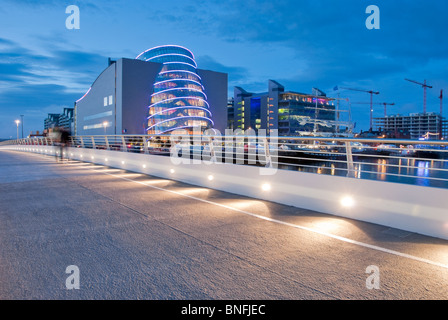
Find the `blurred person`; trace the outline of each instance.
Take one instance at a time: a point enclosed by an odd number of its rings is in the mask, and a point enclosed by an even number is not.
[[[52,145],[56,147],[60,147],[61,143],[60,144],[61,138],[61,132],[59,127],[53,127],[49,133],[49,136],[52,142]],[[54,153],[56,161],[60,160],[59,159],[57,152],[55,151],[55,153]],[[55,150],[59,149],[57,148],[55,148]]]
[[[63,161],[63,155],[65,151],[66,147],[68,147],[70,142],[70,133],[67,129],[63,128],[60,128],[60,160]]]

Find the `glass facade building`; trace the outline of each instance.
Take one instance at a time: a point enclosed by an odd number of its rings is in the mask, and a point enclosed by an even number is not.
[[[279,135],[297,135],[301,133],[313,133],[317,132],[324,133],[333,133],[335,129],[335,108],[330,99],[326,98],[325,96],[315,97],[304,94],[291,92],[287,92],[280,95],[278,106],[278,123]]]
[[[261,93],[252,93],[247,91],[240,87],[235,87],[234,94],[233,107],[228,109],[231,113],[233,117],[233,123],[228,125],[229,128],[239,129],[243,130],[252,129],[256,131],[263,129],[270,134],[276,129],[279,136],[283,136],[326,135],[330,136],[336,133],[341,134],[340,129],[344,126],[348,126],[344,129],[347,133],[349,124],[345,122],[337,120],[337,111],[334,104],[334,99],[327,97],[325,93],[315,88],[311,94],[307,94],[285,90],[284,86],[273,80],[268,80],[268,91]]]
[[[49,113],[44,121],[44,132],[48,132],[50,130],[49,129],[57,127],[62,127],[71,132],[75,131],[74,130],[74,108],[64,108],[62,114],[59,114]]]
[[[157,75],[153,85],[150,103],[148,107],[148,112],[146,134],[162,134],[174,132],[181,129],[192,131],[194,127],[200,127],[202,131],[213,127],[212,116],[203,85],[202,80],[197,71],[197,66],[192,52],[184,47],[171,45],[149,49],[137,56],[136,59],[153,62],[161,63],[162,67]]]

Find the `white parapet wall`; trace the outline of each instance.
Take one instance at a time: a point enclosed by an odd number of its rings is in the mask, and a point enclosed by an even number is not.
[[[446,189],[344,177],[283,170],[275,170],[268,175],[260,167],[219,163],[208,163],[201,161],[197,163],[176,164],[170,157],[136,153],[76,148],[67,148],[67,158],[94,163],[188,183],[199,186],[215,189],[319,212],[382,225],[440,238],[448,240],[448,190]],[[33,152],[50,155],[54,154],[59,149],[49,146],[1,146],[5,149]]]

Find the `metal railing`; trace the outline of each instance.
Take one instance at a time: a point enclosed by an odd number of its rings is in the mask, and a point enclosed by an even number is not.
[[[245,165],[268,166],[280,169],[351,177],[356,178],[415,184],[426,186],[448,188],[448,141],[431,141],[383,139],[332,138],[314,137],[218,136],[164,135],[96,135],[94,136],[72,136],[70,146],[78,148],[98,149],[149,154],[163,156],[177,156],[200,160],[206,160]],[[57,141],[49,137],[35,137],[23,139],[4,141],[0,145],[58,145]]]

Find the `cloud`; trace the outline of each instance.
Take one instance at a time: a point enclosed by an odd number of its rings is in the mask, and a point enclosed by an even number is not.
[[[87,8],[99,10],[99,8],[95,2],[96,1],[82,0],[75,0],[65,3],[61,4],[61,0],[3,0],[10,3],[20,6],[25,6],[30,7],[39,8],[58,7],[63,6],[65,7],[71,5],[84,6],[82,7]],[[109,0],[109,2],[114,2],[111,0]]]
[[[195,59],[199,69],[207,69],[219,72],[228,73],[229,77],[229,83],[236,83],[242,81],[247,78],[248,72],[247,68],[236,66],[226,66],[220,63],[210,56],[208,55],[202,55],[204,56],[199,56]]]
[[[19,114],[24,114],[27,120],[25,130],[27,135],[31,129],[43,131],[43,121],[47,115],[48,111],[60,113],[65,105],[73,108],[73,103],[85,92],[105,66],[107,58],[98,54],[94,54],[75,50],[74,51],[50,48],[48,55],[38,54],[9,39],[0,38],[0,118],[14,120]],[[6,137],[12,133],[8,122],[0,129],[0,137]]]
[[[64,92],[69,93],[75,92],[79,94],[83,93],[90,85],[102,70],[101,67],[105,66],[106,57],[100,55],[78,51],[59,50],[53,51],[51,55],[36,54],[26,48],[20,46],[12,41],[5,39],[0,39],[0,45],[3,44],[6,48],[0,55],[0,82],[10,81],[10,89],[29,90],[29,85],[54,85]]]
[[[221,1],[210,0],[197,6],[197,11],[194,16],[184,8],[159,16],[163,21],[193,32],[214,36],[228,42],[249,46],[256,44],[292,49],[295,53],[295,60],[306,61],[316,81],[323,80],[316,75],[322,75],[363,80],[369,78],[381,77],[397,72],[408,70],[413,66],[424,65],[432,58],[446,58],[448,54],[448,43],[442,30],[446,30],[446,22],[443,12],[448,12],[448,3],[434,0],[419,2],[395,2],[378,0],[377,4],[381,10],[381,30],[370,31],[365,26],[367,3],[357,0],[341,0],[336,4],[329,1],[318,0],[310,1],[283,0],[275,1],[239,1],[235,0]]]

